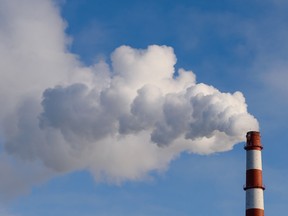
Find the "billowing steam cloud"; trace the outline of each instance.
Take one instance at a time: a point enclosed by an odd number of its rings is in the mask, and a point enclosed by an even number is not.
[[[73,55],[69,54],[65,49],[66,38],[63,32],[63,24],[53,5],[46,1],[24,0],[35,2],[34,6],[40,10],[52,12],[44,21],[40,13],[36,15],[27,9],[11,19],[16,23],[25,26],[28,19],[35,15],[40,16],[31,28],[39,29],[38,34],[48,34],[43,26],[54,26],[49,38],[51,45],[42,42],[26,48],[27,42],[33,42],[33,37],[11,38],[10,34],[24,35],[36,32],[21,32],[22,28],[5,30],[1,29],[0,45],[4,47],[2,55],[12,59],[17,57],[20,61],[18,66],[13,62],[1,61],[1,92],[6,91],[9,96],[0,95],[1,104],[5,104],[1,114],[1,134],[4,145],[4,151],[21,160],[38,163],[54,172],[68,172],[81,169],[89,170],[97,180],[107,180],[117,182],[125,180],[136,180],[144,178],[152,171],[166,169],[170,161],[184,151],[201,154],[207,154],[229,150],[236,144],[244,140],[243,134],[252,129],[258,130],[257,120],[247,112],[247,106],[242,93],[222,93],[214,87],[201,83],[197,83],[194,72],[181,69],[175,72],[176,57],[171,47],[153,45],[143,50],[134,49],[128,46],[120,46],[111,55],[111,65],[103,61],[89,67],[82,66]],[[13,15],[18,5],[15,5],[3,0],[10,10]],[[7,42],[24,44],[19,49],[7,47]],[[12,86],[7,81],[15,85],[15,91],[11,90]],[[19,81],[12,80],[17,73]]]
[[[239,92],[232,94],[220,92],[211,86],[196,83],[195,76],[191,71],[179,70],[178,74],[174,79],[176,58],[171,47],[153,45],[144,50],[139,50],[126,46],[119,47],[112,53],[112,67],[110,72],[107,63],[102,62],[96,65],[89,80],[50,88],[43,90],[43,97],[40,109],[40,101],[30,99],[22,103],[15,115],[14,123],[18,125],[16,130],[13,123],[8,129],[9,133],[5,134],[6,142],[6,148],[9,152],[28,159],[40,159],[47,166],[59,171],[66,171],[89,168],[96,175],[118,180],[143,178],[150,170],[164,169],[171,159],[183,151],[205,154],[229,150],[235,144],[243,140],[243,134],[252,127],[257,129],[257,122],[247,111],[244,96]]]

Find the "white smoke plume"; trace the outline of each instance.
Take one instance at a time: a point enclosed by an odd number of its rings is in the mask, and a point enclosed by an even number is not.
[[[111,55],[111,65],[102,61],[88,67],[82,66],[75,56],[66,50],[70,40],[64,35],[65,26],[56,7],[48,0],[30,0],[18,1],[2,0],[0,4],[0,75],[0,101],[2,108],[0,112],[0,137],[3,141],[2,158],[8,153],[19,160],[29,161],[25,163],[37,164],[37,173],[40,166],[50,171],[48,176],[83,169],[91,171],[96,180],[106,180],[114,182],[129,180],[139,180],[149,176],[149,172],[165,170],[171,161],[183,151],[200,154],[208,154],[230,150],[244,139],[243,135],[249,130],[258,130],[257,120],[249,113],[242,93],[223,93],[211,86],[197,82],[194,72],[181,69],[175,70],[176,57],[171,47],[153,45],[141,50],[125,46],[118,47]],[[0,183],[5,180],[0,176]],[[26,6],[32,4],[33,8]]]

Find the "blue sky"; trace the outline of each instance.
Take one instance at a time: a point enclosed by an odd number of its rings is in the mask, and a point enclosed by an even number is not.
[[[205,91],[212,85],[221,92],[242,92],[248,106],[248,112],[257,118],[262,136],[265,192],[265,215],[284,215],[288,195],[287,148],[288,87],[287,83],[288,51],[287,2],[283,0],[228,1],[224,0],[184,1],[158,0],[154,1],[78,0],[55,1],[45,0],[0,0],[0,101],[3,107],[0,113],[0,186],[0,215],[7,216],[61,215],[104,216],[154,216],[223,215],[243,215],[245,211],[245,194],[242,187],[245,182],[245,157],[244,144],[237,136],[238,143],[229,152],[227,145],[218,147],[217,141],[211,145],[213,150],[199,147],[196,140],[191,148],[181,146],[172,138],[166,142],[160,142],[163,131],[155,124],[158,130],[151,135],[156,143],[165,146],[154,151],[153,145],[147,149],[144,145],[136,148],[134,144],[146,139],[145,131],[139,129],[136,137],[127,138],[132,151],[113,150],[114,157],[106,159],[103,155],[111,148],[118,149],[117,142],[110,146],[107,126],[113,125],[110,116],[100,115],[90,107],[95,91],[107,82],[117,86],[118,82],[109,79],[104,71],[134,80],[133,72],[142,70],[141,59],[150,45],[160,45],[150,49],[150,54],[157,52],[156,58],[146,60],[154,67],[175,68],[175,80],[181,67],[196,75],[197,83],[205,83]],[[155,116],[142,112],[145,118],[139,125],[128,116],[119,120],[124,132],[133,134],[136,127],[148,127]],[[138,92],[140,108],[146,94],[158,98],[157,90],[149,87]],[[134,53],[140,60],[132,67],[124,63],[127,52]],[[80,103],[81,116],[73,118],[75,113],[66,108]],[[96,144],[107,136],[109,140],[91,150],[91,155],[86,152],[91,143]],[[115,104],[107,99],[102,105],[113,103],[117,109],[122,107],[122,101],[114,96]],[[130,112],[142,113],[135,100]],[[113,106],[107,106],[109,113],[114,114]],[[149,80],[154,75],[149,74],[142,77]],[[126,86],[120,86],[118,91],[126,91]],[[163,45],[172,47],[174,51],[162,47]],[[253,121],[249,118],[245,130]],[[173,67],[173,56],[178,59]],[[203,131],[213,124],[208,122]],[[246,120],[239,120],[239,127]],[[90,125],[96,127],[91,132]],[[151,155],[160,153],[160,157]],[[44,135],[37,130],[45,131]],[[140,55],[136,50],[141,49]]]

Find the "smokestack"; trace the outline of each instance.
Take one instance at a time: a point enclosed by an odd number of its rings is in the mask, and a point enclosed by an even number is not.
[[[262,181],[262,167],[261,150],[263,149],[260,138],[260,133],[255,131],[249,131],[246,136],[247,140],[245,148],[246,152],[246,184],[244,188],[246,192],[246,216],[264,216],[264,199],[263,192],[265,188]]]

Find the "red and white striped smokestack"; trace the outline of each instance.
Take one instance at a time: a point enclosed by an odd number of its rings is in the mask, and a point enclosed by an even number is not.
[[[260,138],[260,133],[255,131],[249,131],[246,136],[247,140],[245,148],[246,152],[246,184],[244,188],[246,192],[246,216],[264,216],[264,198],[263,193],[265,189],[262,179],[262,167],[261,150],[263,149]]]

